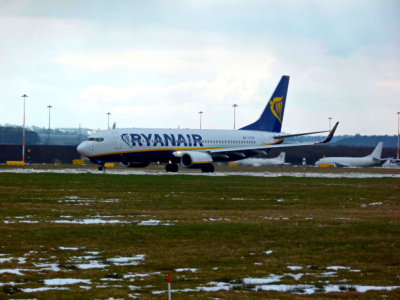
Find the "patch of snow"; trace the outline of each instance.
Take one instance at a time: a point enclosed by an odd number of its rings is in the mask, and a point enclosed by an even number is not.
[[[108,267],[108,265],[99,263],[98,261],[90,261],[89,263],[77,264],[76,265],[77,268],[82,269],[90,269],[101,268]]]
[[[269,255],[273,253],[273,251],[272,250],[269,250],[262,252],[267,255]]]
[[[229,172],[207,173],[183,173],[185,172],[177,173],[167,173],[163,171],[143,170],[119,170],[107,170],[107,175],[143,175],[166,176],[186,175],[193,176],[209,176],[213,177],[230,176],[242,176],[265,177],[271,178],[276,177],[283,177],[281,176],[290,177],[313,178],[400,178],[400,174],[391,173],[387,174],[377,173],[355,173],[357,172],[336,173],[304,172],[306,173],[298,172]],[[4,169],[0,169],[0,173],[48,173],[71,174],[82,174],[91,173],[101,176],[104,174],[94,170],[80,169]]]
[[[56,272],[61,271],[61,270],[58,265],[59,264],[52,264],[46,263],[38,264],[34,263],[34,266],[37,267],[41,268],[40,271],[52,271]]]
[[[177,272],[196,272],[199,270],[195,268],[179,268],[174,270]]]
[[[22,220],[18,222],[20,223],[35,224],[39,223],[39,221],[29,220]]]
[[[96,251],[86,251],[85,253],[92,255],[98,255],[102,252]]]
[[[75,247],[65,247],[59,246],[61,247],[57,247],[61,250],[67,250],[76,251],[80,249],[81,248]]]
[[[340,270],[350,270],[351,268],[352,267],[340,266],[329,266],[325,268],[328,270],[337,270],[335,271]]]
[[[63,287],[43,287],[39,288],[27,288],[21,289],[21,291],[27,293],[40,292],[52,290],[69,290],[69,288]]]
[[[84,290],[89,290],[93,287],[89,286],[80,286],[78,287]]]
[[[122,266],[133,265],[137,265],[146,258],[144,254],[140,254],[132,257],[122,257],[108,258],[107,260],[115,265]]]
[[[127,274],[122,277],[126,278],[133,278],[140,277],[138,278],[148,277],[154,275],[159,275],[162,273],[160,272],[155,272],[151,273],[145,273],[139,274],[141,273],[131,274]]]
[[[52,221],[52,223],[63,224],[82,224],[86,225],[95,224],[109,224],[126,223],[120,220],[107,220],[92,218],[94,219],[84,219],[66,220],[58,220]]]
[[[372,202],[374,203],[362,204],[361,207],[375,206],[384,204],[382,203],[384,202],[382,202]]]
[[[271,291],[286,292],[290,292],[298,294],[311,294],[315,293],[315,289],[317,289],[312,285],[293,285],[281,284],[279,285],[264,285],[256,286],[255,290],[258,291],[260,290],[265,291]]]
[[[245,278],[242,280],[244,284],[251,285],[255,285],[266,284],[274,282],[277,282],[281,280],[282,276],[272,274],[267,277],[263,278]]]
[[[64,278],[55,278],[53,279],[48,279],[44,280],[44,284],[47,285],[51,286],[70,285],[79,283],[90,284],[92,280],[88,279],[82,279]]]
[[[7,261],[11,261],[15,258],[11,257],[7,257],[9,258],[0,258],[0,263],[9,262]]]
[[[166,223],[162,223],[162,221],[158,220],[151,219],[149,220],[144,220],[137,223],[137,225],[142,226],[158,226],[156,225],[170,226],[174,224]]]
[[[21,269],[0,269],[0,274],[12,274],[22,276],[26,275],[21,272],[22,271],[29,271],[31,270]]]
[[[301,273],[295,274],[291,273],[287,273],[282,276],[287,276],[291,277],[296,280],[298,281],[299,280],[305,275]]]
[[[298,270],[300,270],[304,268],[300,266],[288,266],[286,267],[293,271]]]

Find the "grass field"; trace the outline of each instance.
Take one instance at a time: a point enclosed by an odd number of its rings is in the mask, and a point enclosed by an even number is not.
[[[26,174],[0,173],[0,299],[102,299],[113,298],[166,299],[166,273],[173,275],[173,299],[306,299],[344,298],[351,299],[400,298],[400,247],[399,178],[299,178],[289,177],[269,178],[238,176],[176,176],[85,174]]]

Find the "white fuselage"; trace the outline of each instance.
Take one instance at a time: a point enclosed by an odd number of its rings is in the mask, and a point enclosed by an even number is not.
[[[239,164],[245,166],[281,166],[285,164],[285,155],[286,154],[282,153],[277,157],[273,158],[248,158],[240,161]]]
[[[330,157],[322,158],[315,163],[318,166],[322,164],[329,164],[337,166],[352,167],[368,167],[376,165],[381,161],[378,159],[376,159],[370,156],[365,156],[367,157]]]
[[[106,161],[132,161],[167,162],[172,160],[176,157],[172,154],[177,151],[205,151],[211,149],[217,149],[243,147],[244,148],[254,146],[270,144],[278,142],[273,137],[276,133],[258,131],[242,130],[207,130],[185,129],[150,129],[131,128],[127,129],[117,129],[102,131],[90,136],[88,140],[81,143],[78,147],[78,151],[85,156],[93,160]],[[257,155],[256,151],[251,155]],[[244,157],[238,157],[237,159],[246,158]],[[227,161],[222,158],[221,161]]]
[[[314,164],[318,166],[322,164],[330,164],[339,167],[368,167],[376,165],[381,162],[381,154],[383,147],[383,142],[379,142],[371,154],[364,157],[328,157],[322,158]]]

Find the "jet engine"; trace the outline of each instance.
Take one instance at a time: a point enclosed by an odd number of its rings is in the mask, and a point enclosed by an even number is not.
[[[181,158],[181,165],[186,168],[202,168],[206,165],[212,165],[213,160],[211,156],[208,153],[196,151],[190,151],[186,152],[183,152]]]
[[[125,167],[134,168],[142,168],[146,167],[151,163],[147,162],[121,162],[121,165]]]

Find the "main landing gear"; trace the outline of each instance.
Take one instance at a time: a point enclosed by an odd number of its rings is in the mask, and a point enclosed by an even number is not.
[[[167,173],[168,172],[178,172],[178,165],[176,164],[170,163],[165,165],[167,166],[165,168]]]
[[[213,173],[214,171],[214,167],[211,163],[210,165],[207,165],[201,168],[201,171],[204,173]]]

